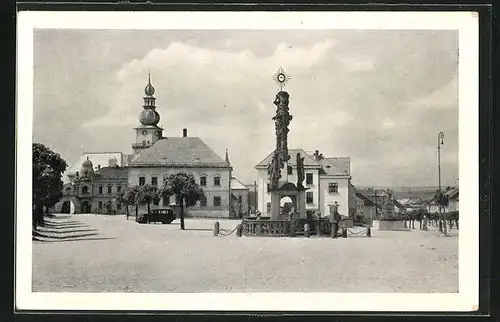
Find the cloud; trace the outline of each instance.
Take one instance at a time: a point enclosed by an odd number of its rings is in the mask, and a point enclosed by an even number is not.
[[[144,92],[149,70],[156,90],[157,104],[165,136],[180,136],[183,128],[188,128],[190,136],[200,136],[222,157],[227,148],[237,177],[245,182],[253,182],[256,174],[254,166],[272,150],[275,145],[273,116],[276,108],[273,104],[277,88],[271,77],[281,65],[293,77],[285,88],[290,94],[290,109],[293,119],[290,125],[289,147],[312,151],[318,149],[326,156],[351,156],[354,183],[362,185],[433,184],[435,180],[435,143],[437,133],[442,130],[446,132],[446,151],[443,155],[443,177],[455,178],[458,171],[458,93],[456,51],[456,34],[448,32],[402,31],[304,31],[300,32],[234,31],[95,32],[90,34],[62,31],[45,38],[53,41],[43,46],[38,39],[35,74],[35,137],[76,159],[78,153],[90,150],[131,152],[131,144],[135,141],[134,129],[142,109]],[[52,83],[46,81],[51,75],[58,75]],[[95,49],[92,43],[101,44]]]
[[[407,103],[413,108],[445,108],[449,109],[458,108],[458,78],[454,76],[451,81],[433,91],[428,95],[424,97],[415,100]]]

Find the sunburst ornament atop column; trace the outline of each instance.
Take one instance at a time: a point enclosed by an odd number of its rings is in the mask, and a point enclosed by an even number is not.
[[[275,74],[274,73],[273,79],[278,85],[280,89],[280,91],[282,91],[286,84],[291,78],[289,74],[286,73],[282,67],[281,66]]]

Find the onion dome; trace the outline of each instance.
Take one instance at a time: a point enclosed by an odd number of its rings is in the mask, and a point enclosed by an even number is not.
[[[90,161],[88,157],[87,158],[82,164],[82,167],[88,167],[92,168],[93,166],[92,162]]]
[[[149,126],[154,126],[158,124],[160,120],[160,116],[158,112],[156,110],[152,109],[145,109],[140,113],[139,118],[139,120],[142,125]]]
[[[93,167],[93,164],[89,159],[87,156],[87,158],[82,164],[81,173],[81,177],[83,178],[87,178],[94,175]]]
[[[148,96],[153,96],[155,92],[155,88],[153,87],[151,83],[150,74],[149,75],[149,79],[148,84],[145,88],[145,94]]]

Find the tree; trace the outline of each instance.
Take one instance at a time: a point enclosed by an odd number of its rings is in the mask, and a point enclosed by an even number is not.
[[[139,205],[147,205],[147,221],[149,224],[150,212],[150,207],[151,203],[156,202],[158,202],[160,198],[159,195],[158,189],[157,187],[152,185],[146,184],[147,185],[140,186],[137,192],[136,197],[136,204]]]
[[[140,187],[136,185],[136,186],[127,187],[120,196],[119,200],[122,203],[126,206],[126,217],[128,220],[129,214],[129,206],[131,205],[135,205],[136,203],[136,198],[139,188]],[[138,210],[136,206],[136,208],[136,220],[137,218],[137,214]]]
[[[193,206],[204,197],[203,189],[197,184],[193,175],[180,172],[176,174],[171,175],[165,179],[164,185],[160,193],[160,195],[164,197],[171,196],[175,196],[176,200],[176,204],[180,206],[180,214],[181,230],[185,230],[184,219],[184,206],[189,207]]]
[[[443,208],[447,208],[449,203],[449,199],[448,195],[444,194],[442,190],[437,190],[434,196],[434,200],[435,200],[439,208],[439,219],[440,227],[442,227],[442,233],[447,234],[446,220],[443,220],[442,212]]]
[[[33,161],[33,166],[32,181],[33,187],[32,196],[33,208],[32,221],[33,229],[36,229],[39,225],[43,225],[44,221],[43,212],[43,207],[49,207],[54,205],[61,199],[63,186],[62,175],[67,167],[67,163],[61,156],[42,144],[38,143],[33,143],[32,147]]]

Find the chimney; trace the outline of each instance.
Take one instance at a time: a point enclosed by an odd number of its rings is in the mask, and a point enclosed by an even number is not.
[[[102,167],[99,165],[96,167],[99,169]]]
[[[319,150],[315,150],[314,156],[316,161],[318,160],[319,156]]]
[[[184,128],[183,131],[183,137],[187,137],[187,128]]]
[[[319,156],[319,160],[322,160],[324,158],[322,152]]]

